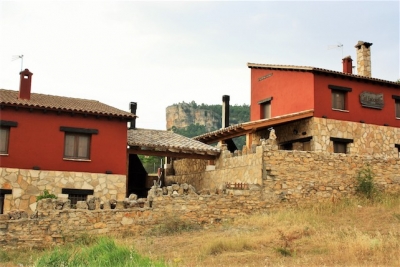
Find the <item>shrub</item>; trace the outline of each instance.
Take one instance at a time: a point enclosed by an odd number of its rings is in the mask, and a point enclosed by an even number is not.
[[[52,194],[51,195],[47,189],[45,189],[40,195],[36,197],[36,199],[37,201],[48,198],[56,199],[57,197],[56,195]]]
[[[361,169],[358,173],[356,179],[356,191],[357,193],[366,197],[369,199],[371,199],[376,195],[377,191],[377,189],[374,183],[374,179],[375,175],[368,164],[367,166]]]

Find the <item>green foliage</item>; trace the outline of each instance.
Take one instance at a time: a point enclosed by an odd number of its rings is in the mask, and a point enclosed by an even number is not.
[[[0,263],[3,263],[11,261],[12,258],[11,257],[6,251],[0,250]]]
[[[58,247],[38,259],[35,264],[36,267],[61,266],[66,266],[73,267],[84,266],[125,267],[143,266],[144,267],[149,266],[160,267],[167,266],[162,262],[152,262],[148,257],[143,257],[133,250],[125,246],[119,246],[112,239],[103,237],[98,239],[94,244],[90,246]]]
[[[183,128],[178,128],[174,126],[172,127],[172,131],[175,133],[188,137],[194,137],[203,134],[207,132],[205,126],[203,125],[196,124],[192,124],[187,127]]]
[[[57,197],[56,195],[52,194],[51,195],[47,189],[45,189],[40,195],[36,197],[36,199],[37,201],[48,198],[56,199]]]
[[[370,166],[368,164],[367,166],[363,168],[357,173],[356,182],[356,192],[361,195],[367,197],[368,199],[372,199],[377,193],[377,189],[374,183],[374,176],[375,176]]]

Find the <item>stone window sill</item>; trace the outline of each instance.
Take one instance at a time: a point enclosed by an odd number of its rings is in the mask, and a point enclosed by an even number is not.
[[[89,159],[79,159],[67,158],[63,158],[63,160],[67,161],[71,161],[86,162],[91,162],[91,160]]]
[[[336,111],[348,113],[350,112],[347,110],[336,109],[332,108],[333,111]]]

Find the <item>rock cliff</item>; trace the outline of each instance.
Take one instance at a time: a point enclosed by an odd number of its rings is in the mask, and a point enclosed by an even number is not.
[[[166,127],[168,131],[174,126],[177,128],[184,128],[194,124],[204,125],[207,131],[212,131],[221,128],[221,115],[218,114],[210,110],[201,109],[187,103],[180,103],[166,107]]]

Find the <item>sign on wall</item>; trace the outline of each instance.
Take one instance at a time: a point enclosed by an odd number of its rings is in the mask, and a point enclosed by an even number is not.
[[[365,91],[360,94],[360,100],[361,104],[363,107],[379,109],[383,109],[384,105],[383,93],[377,94]]]

